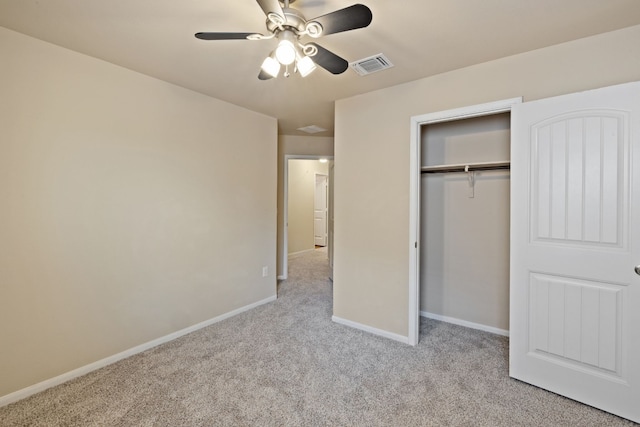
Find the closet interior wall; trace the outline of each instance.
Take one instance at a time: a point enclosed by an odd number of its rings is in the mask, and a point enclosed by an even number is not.
[[[430,317],[445,317],[505,331],[509,330],[509,223],[510,183],[508,170],[475,172],[475,182],[472,194],[467,173],[438,173],[421,175],[421,213],[420,306],[421,314]],[[421,144],[422,166],[501,161],[510,159],[510,113],[492,115],[429,125],[422,127]]]

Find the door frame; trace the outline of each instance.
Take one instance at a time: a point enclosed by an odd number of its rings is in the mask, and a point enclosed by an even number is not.
[[[289,173],[288,170],[289,160],[315,160],[326,159],[330,161],[335,159],[333,155],[304,155],[288,154],[284,156],[283,175],[283,239],[281,252],[282,268],[281,275],[276,278],[282,280],[286,280],[288,276],[288,190],[288,177]],[[333,185],[332,181],[327,183],[329,186]]]
[[[414,116],[410,119],[410,163],[409,167],[410,179],[409,224],[409,240],[408,245],[409,249],[408,318],[408,344],[417,346],[419,339],[420,305],[420,206],[421,154],[422,126],[432,124],[459,120],[507,112],[511,111],[513,105],[522,103],[522,96],[498,101]]]

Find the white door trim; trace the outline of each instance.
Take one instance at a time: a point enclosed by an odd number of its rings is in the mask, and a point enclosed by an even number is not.
[[[277,278],[284,281],[288,276],[288,161],[292,159],[311,160],[317,160],[322,159],[333,160],[335,156],[319,155],[301,155],[290,154],[284,155],[283,176],[283,240],[282,249],[280,254],[282,261],[282,268],[281,275]],[[329,185],[333,185],[331,182]]]
[[[409,318],[408,343],[412,345],[417,345],[419,339],[420,299],[419,269],[420,265],[420,187],[421,165],[421,127],[425,125],[507,112],[511,112],[512,105],[522,103],[522,97],[518,97],[499,101],[426,114],[411,117],[410,140],[410,199],[409,212],[410,216],[409,229],[409,274],[408,293],[409,297],[408,314]]]

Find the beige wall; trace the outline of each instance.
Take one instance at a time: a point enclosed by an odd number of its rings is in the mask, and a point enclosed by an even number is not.
[[[283,276],[284,230],[284,162],[285,156],[333,156],[334,137],[306,136],[280,135],[278,139],[278,192],[277,201],[278,205],[277,260],[278,276]]]
[[[404,336],[408,334],[409,226],[409,171],[410,117],[423,114],[521,96],[525,101],[632,81],[640,79],[640,57],[637,53],[637,42],[640,38],[640,25],[626,29],[501,59],[343,100],[336,102],[335,157],[336,161],[335,186],[334,316]]]
[[[328,163],[321,163],[317,160],[289,159],[288,165],[288,254],[292,254],[315,249],[314,236],[314,210],[315,180],[316,174],[328,175]]]
[[[217,316],[275,295],[277,120],[40,41],[0,28],[0,197],[3,206],[0,212],[0,392],[1,396]],[[262,266],[269,267],[269,277],[262,278]]]
[[[420,310],[432,314],[454,318],[503,330],[509,330],[509,214],[510,188],[509,171],[476,171],[472,198],[467,175],[463,173],[439,174],[422,174],[421,181]],[[510,160],[510,114],[504,113],[494,115],[424,126],[422,130],[422,166]]]

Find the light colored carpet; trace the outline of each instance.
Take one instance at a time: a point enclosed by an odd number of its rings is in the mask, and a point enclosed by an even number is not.
[[[280,284],[278,300],[155,348],[29,398],[0,409],[0,425],[5,426],[622,426],[634,423],[508,378],[508,340],[503,337],[426,319],[422,321],[420,345],[412,347],[332,323],[332,292],[325,252],[313,251],[290,259],[290,279]]]

